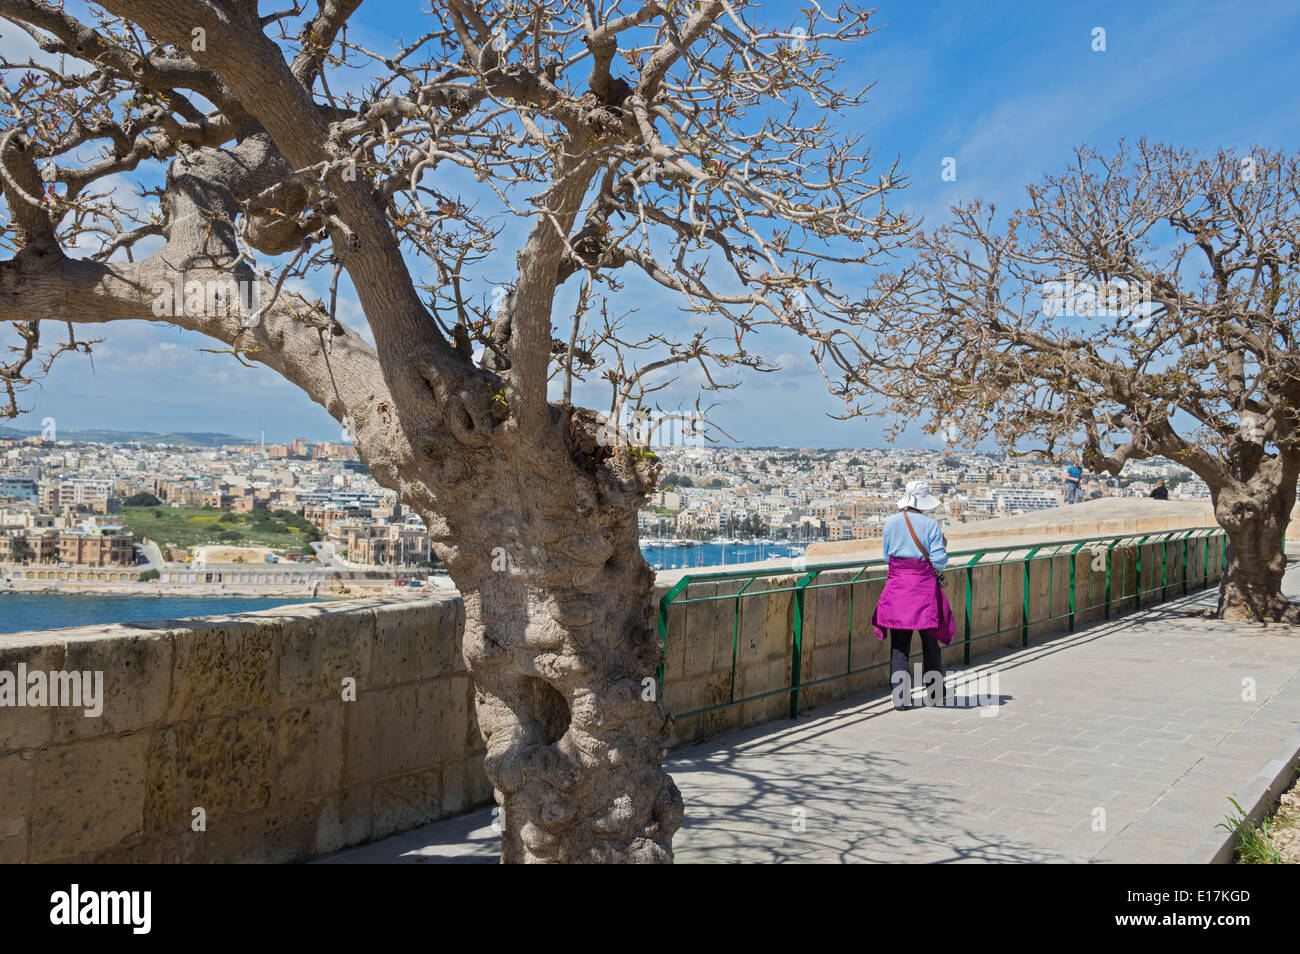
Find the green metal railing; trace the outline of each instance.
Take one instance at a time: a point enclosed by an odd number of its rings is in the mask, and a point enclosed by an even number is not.
[[[1131,609],[1142,606],[1144,598],[1159,592],[1161,601],[1169,598],[1174,588],[1188,594],[1190,585],[1208,586],[1211,578],[1211,549],[1217,549],[1215,562],[1226,569],[1226,534],[1216,526],[1190,529],[1080,538],[1049,543],[1002,546],[951,552],[945,572],[951,601],[953,576],[964,577],[963,661],[970,665],[972,644],[1020,630],[1022,646],[1028,646],[1031,628],[1065,620],[1067,632],[1074,632],[1078,614],[1101,610],[1106,620],[1131,601]],[[888,562],[883,557],[867,561],[830,562],[787,568],[688,573],[672,585],[660,600],[658,618],[659,634],[668,658],[670,609],[691,604],[733,601],[731,663],[727,701],[677,714],[679,720],[788,693],[790,718],[798,715],[801,690],[889,666],[889,661],[853,668],[854,585],[884,581]],[[740,698],[735,697],[740,646],[741,600],[793,592],[793,617],[790,632],[789,685]],[[849,586],[849,624],[845,671],[810,681],[802,680],[806,598],[810,590]],[[974,574],[977,569],[998,567],[995,630],[978,636],[973,633]],[[1002,586],[1007,567],[1022,567],[1022,606],[1019,622],[1002,627]],[[1056,604],[1056,557],[1069,556],[1068,610],[1053,614]],[[1047,572],[1048,616],[1030,620],[1031,582]],[[1159,546],[1159,584],[1143,588],[1143,549]],[[1086,549],[1093,555],[1092,572],[1087,574],[1087,605],[1079,605],[1078,555]],[[694,584],[730,582],[740,584],[734,592],[692,597],[686,592]],[[1134,553],[1130,574],[1115,580],[1115,548]],[[793,585],[751,590],[759,579],[798,576]],[[1191,574],[1191,545],[1202,541],[1203,563],[1200,574]],[[1105,579],[1100,596],[1094,601],[1093,582],[1103,560]],[[830,572],[857,570],[852,577],[817,583],[819,577]],[[1170,545],[1181,571],[1171,580]],[[657,670],[660,692],[664,689],[664,665]]]

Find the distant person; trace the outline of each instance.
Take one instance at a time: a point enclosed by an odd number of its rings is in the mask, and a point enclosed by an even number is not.
[[[1080,458],[1076,457],[1067,469],[1065,482],[1066,488],[1067,504],[1072,504],[1083,501],[1082,483],[1083,471]]]
[[[1165,500],[1169,500],[1169,493],[1165,482],[1162,478],[1151,492],[1150,497],[1154,499]]]
[[[955,621],[947,598],[943,591],[939,573],[947,564],[946,538],[937,522],[924,514],[939,505],[925,481],[912,481],[906,485],[904,497],[898,501],[899,513],[889,517],[883,525],[883,549],[888,561],[888,573],[885,585],[872,617],[872,625],[880,641],[888,633],[891,643],[891,682],[895,709],[911,709],[911,684],[908,666],[913,630],[920,632],[924,669],[923,683],[935,687],[940,704],[946,701],[941,644],[949,645],[955,633]]]

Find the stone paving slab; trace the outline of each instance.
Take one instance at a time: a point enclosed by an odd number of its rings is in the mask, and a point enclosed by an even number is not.
[[[1300,727],[1300,627],[1233,624],[1191,617],[1190,610],[1213,603],[1214,591],[1158,604],[1106,623],[982,658],[967,670],[949,672],[959,705],[897,712],[879,692],[820,707],[799,717],[738,731],[669,753],[668,766],[687,802],[686,822],[675,841],[678,862],[1179,862],[1206,840],[1230,811],[1229,795],[1240,795]],[[491,810],[483,810],[321,859],[325,863],[496,861],[498,846]],[[1300,570],[1287,574],[1289,596],[1300,590]],[[980,706],[977,689],[992,697],[996,672],[996,705]]]

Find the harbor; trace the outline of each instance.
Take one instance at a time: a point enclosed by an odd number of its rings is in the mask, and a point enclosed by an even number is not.
[[[703,541],[674,538],[646,538],[641,541],[642,554],[654,570],[669,570],[693,567],[711,567],[736,565],[781,558],[797,559],[806,553],[806,544],[793,541],[778,541],[758,539],[721,538]]]

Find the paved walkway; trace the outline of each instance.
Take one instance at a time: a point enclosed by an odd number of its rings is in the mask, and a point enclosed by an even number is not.
[[[958,707],[894,712],[886,695],[860,696],[813,710],[793,722],[782,721],[735,732],[670,753],[668,766],[687,802],[686,821],[675,841],[678,862],[1173,862],[1204,859],[1205,841],[1253,779],[1286,747],[1300,745],[1300,627],[1237,625],[1189,617],[1189,610],[1212,603],[1214,591],[1166,603],[1036,645],[983,657],[977,666],[949,676],[958,683]],[[495,861],[498,849],[490,810],[482,810],[320,860],[327,863]],[[1300,568],[1287,575],[1289,596],[1300,599]],[[977,706],[976,692],[996,689],[997,706]]]

